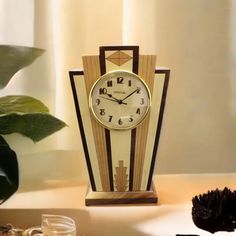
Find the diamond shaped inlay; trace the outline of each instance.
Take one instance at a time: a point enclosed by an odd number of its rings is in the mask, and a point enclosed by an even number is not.
[[[108,57],[106,59],[116,65],[120,66],[124,64],[130,60],[132,59],[132,57],[125,53],[121,51],[116,51],[116,52],[112,54]]]

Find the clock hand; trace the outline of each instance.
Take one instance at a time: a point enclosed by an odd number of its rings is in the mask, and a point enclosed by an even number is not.
[[[135,93],[140,89],[138,88],[131,93],[121,100],[122,102],[129,97]]]
[[[113,96],[112,94],[108,94],[107,93],[108,97],[112,98],[118,102],[119,104],[121,100],[114,97]]]
[[[120,104],[126,104],[127,106],[127,103],[123,103],[121,99],[119,99],[115,98],[112,94],[106,94],[111,98],[112,98],[118,102]]]
[[[115,102],[119,104],[123,104],[127,105],[127,103],[123,102],[122,101],[117,99],[117,100],[105,97],[101,96],[99,97],[110,101],[111,101]]]

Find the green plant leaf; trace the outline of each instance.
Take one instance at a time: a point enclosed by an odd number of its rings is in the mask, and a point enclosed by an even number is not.
[[[26,136],[30,138],[35,142],[39,141],[44,138],[61,129],[67,125],[62,121],[47,113],[29,113],[25,114],[17,113],[10,113],[12,114],[2,115],[0,117],[0,134],[4,134],[19,133]]]
[[[21,69],[31,64],[35,59],[41,55],[44,51],[43,49],[28,47],[21,46],[5,45],[0,45],[0,88],[4,88],[8,83],[14,74]]]
[[[0,115],[4,114],[15,113],[28,113],[39,112],[48,113],[49,111],[49,109],[40,101],[34,98],[29,96],[19,95],[14,95],[10,96],[0,97]]]
[[[7,200],[9,197],[17,191],[19,184],[19,173],[18,166],[17,157],[15,153],[9,146],[2,136],[0,136],[0,187],[0,204]]]

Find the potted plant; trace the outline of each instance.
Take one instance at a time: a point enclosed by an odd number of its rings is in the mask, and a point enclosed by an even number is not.
[[[35,142],[37,142],[66,126],[64,122],[51,115],[48,108],[39,100],[29,96],[21,95],[10,95],[8,96],[0,97],[0,204],[9,198],[13,194],[15,193],[19,185],[19,173],[16,153],[12,150],[4,138],[4,135],[15,133],[19,133],[31,139]],[[29,65],[38,57],[43,54],[44,50],[37,48],[18,46],[4,45],[0,45],[0,89],[4,89],[10,80],[16,72]]]

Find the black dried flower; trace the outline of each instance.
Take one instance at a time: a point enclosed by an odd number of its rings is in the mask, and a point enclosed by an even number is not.
[[[200,228],[208,231],[212,233],[219,231],[229,231],[227,232],[233,231],[236,227],[236,192],[231,190],[226,187],[222,190],[217,189],[212,191],[208,191],[208,192],[198,196],[195,196],[192,200],[193,207],[192,208],[192,219],[196,226]]]

